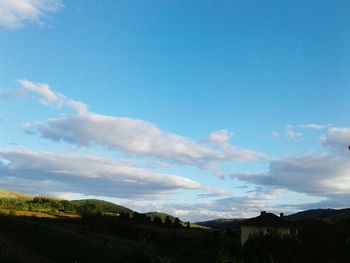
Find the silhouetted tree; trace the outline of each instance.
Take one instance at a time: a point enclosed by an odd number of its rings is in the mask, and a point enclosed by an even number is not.
[[[155,218],[154,216],[153,223],[158,226],[162,226],[163,224],[163,222],[161,218],[157,216]]]
[[[130,220],[131,218],[130,219],[130,215],[131,214],[127,213],[121,212],[123,213],[120,213],[118,218],[121,220]]]
[[[169,216],[166,216],[164,222],[164,226],[168,227],[172,227],[172,221]]]
[[[181,226],[181,222],[179,218],[177,216],[174,221],[174,227],[176,228],[180,228]]]
[[[134,212],[133,215],[132,220],[136,222],[143,223],[149,223],[150,221],[150,219],[146,214],[142,213]]]

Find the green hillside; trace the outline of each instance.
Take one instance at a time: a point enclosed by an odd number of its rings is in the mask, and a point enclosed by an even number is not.
[[[131,209],[109,202],[101,200],[90,199],[70,201],[47,196],[32,196],[9,190],[0,190],[0,213],[5,214],[9,214],[10,210],[15,210],[17,215],[30,216],[34,215],[42,217],[63,216],[77,216],[88,207],[91,209],[94,208],[103,213],[111,213],[116,214],[125,213],[132,214],[133,212]]]
[[[83,200],[75,200],[70,202],[75,205],[77,207],[82,206],[87,204],[91,204],[96,206],[97,207],[104,213],[113,213],[117,214],[124,213],[132,214],[133,212],[134,211],[126,207],[109,202],[101,200],[95,199],[85,199]]]
[[[27,194],[20,193],[15,191],[8,190],[4,190],[0,189],[0,198],[19,198],[28,199],[32,198],[32,196]]]

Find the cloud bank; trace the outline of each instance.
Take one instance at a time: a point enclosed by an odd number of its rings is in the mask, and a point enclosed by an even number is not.
[[[62,0],[0,0],[0,25],[6,29],[13,30],[21,28],[28,22],[32,22],[41,25],[43,24],[42,19],[46,14],[55,12],[63,7]]]
[[[350,144],[350,128],[339,128],[333,127],[335,128],[330,128],[327,133],[327,134],[321,137],[321,143],[325,146],[333,150],[344,153],[349,153],[349,151],[348,147]]]
[[[100,145],[110,149],[115,149],[127,154],[135,154],[140,156],[153,157],[163,160],[171,161],[179,164],[192,165],[204,169],[215,169],[216,163],[228,161],[232,162],[251,161],[265,158],[264,154],[247,149],[242,149],[232,146],[228,141],[231,135],[226,131],[213,132],[206,141],[197,142],[185,137],[174,134],[164,132],[152,123],[142,120],[127,118],[102,115],[89,112],[85,114],[69,115],[39,123],[29,125],[26,130],[32,133],[38,133],[43,137],[59,142],[61,141],[80,146]]]
[[[39,152],[26,149],[0,149],[0,173],[1,177],[0,181],[2,185],[9,183],[11,178],[15,180],[17,187],[23,181],[31,187],[30,192],[34,189],[38,189],[37,184],[47,191],[64,192],[76,192],[122,198],[159,198],[180,189],[210,191],[208,187],[187,178],[179,176],[149,171],[135,166],[109,158],[101,156],[85,156],[61,154],[49,152]]]
[[[23,79],[18,81],[22,88],[12,90],[17,93],[20,91],[35,95],[40,103],[46,106],[53,106],[59,108],[67,107],[74,110],[77,113],[73,115],[68,115],[55,119],[51,119],[44,122],[25,125],[29,134],[38,133],[43,137],[54,141],[70,143],[80,147],[88,147],[92,145],[99,145],[111,150],[121,151],[125,154],[131,154],[139,156],[151,157],[180,164],[195,166],[202,169],[206,169],[210,170],[217,175],[223,175],[218,166],[220,162],[238,162],[262,160],[268,158],[262,153],[247,149],[243,149],[232,145],[229,141],[234,134],[226,130],[213,131],[208,137],[201,141],[195,141],[189,138],[170,133],[163,131],[154,124],[143,120],[123,117],[117,117],[98,114],[90,111],[85,103],[67,98],[66,96],[60,93],[53,91],[48,84],[42,83],[36,83]]]
[[[238,175],[239,179],[255,184],[259,185],[275,187],[287,189],[302,193],[327,197],[334,197],[346,195],[350,195],[350,158],[347,158],[330,154],[313,154],[300,157],[287,157],[277,160],[271,161],[268,172],[264,173],[249,173]]]

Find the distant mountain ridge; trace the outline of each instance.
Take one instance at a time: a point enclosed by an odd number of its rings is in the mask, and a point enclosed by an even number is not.
[[[315,209],[303,211],[287,216],[288,219],[293,221],[309,219],[315,219],[322,220],[326,221],[330,223],[335,223],[341,220],[348,218],[350,218],[350,208],[338,209],[333,209],[327,208],[329,209]]]
[[[238,229],[240,225],[240,223],[244,221],[246,219],[216,219],[212,220],[199,222],[194,223],[196,224],[205,227],[207,227],[220,230],[231,229]]]
[[[333,209],[327,208],[329,209],[314,209],[302,211],[297,213],[286,216],[287,219],[292,221],[313,220],[320,220],[325,221],[331,223],[336,223],[347,218],[350,218],[350,208],[338,209]],[[245,222],[243,221],[247,219],[216,219],[200,222],[196,222],[195,224],[221,230],[230,229],[237,229],[240,227],[240,223]]]

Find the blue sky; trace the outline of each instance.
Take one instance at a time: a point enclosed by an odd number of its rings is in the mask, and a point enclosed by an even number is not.
[[[80,198],[95,196],[124,204],[140,211],[159,210],[171,213],[192,221],[223,217],[239,217],[256,215],[261,209],[289,213],[313,207],[344,207],[350,199],[350,161],[347,146],[350,142],[349,110],[350,54],[350,4],[345,1],[109,1],[5,0],[0,3],[0,158],[0,183],[3,187],[38,194],[50,194],[66,198]]]

